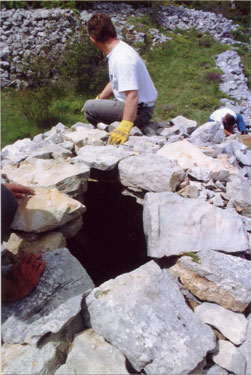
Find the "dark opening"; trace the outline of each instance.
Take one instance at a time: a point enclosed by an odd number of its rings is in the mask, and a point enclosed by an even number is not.
[[[136,203],[136,199],[121,194],[123,187],[118,183],[96,182],[88,182],[88,190],[85,194],[85,204],[87,209],[83,216],[84,225],[81,231],[72,239],[68,243],[68,247],[73,255],[79,260],[97,286],[105,281],[124,273],[132,271],[148,261],[147,255],[145,238],[143,230],[142,212],[143,208],[140,204]]]

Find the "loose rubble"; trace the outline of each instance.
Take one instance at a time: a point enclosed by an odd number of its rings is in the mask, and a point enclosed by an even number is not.
[[[87,373],[107,374],[144,372],[148,374],[240,374],[249,375],[251,370],[251,261],[251,152],[236,133],[226,139],[220,123],[206,123],[198,128],[195,121],[179,116],[168,123],[149,122],[147,135],[135,128],[125,145],[117,146],[107,144],[109,128],[100,123],[96,129],[89,124],[78,123],[69,128],[62,124],[57,125],[47,132],[39,134],[32,139],[26,138],[2,148],[2,182],[14,182],[35,188],[35,195],[20,202],[9,239],[2,252],[2,272],[7,273],[11,262],[17,261],[27,252],[40,251],[47,266],[36,289],[23,300],[2,305],[2,374],[52,374]],[[66,247],[66,239],[73,237],[85,226],[85,211],[84,198],[89,186],[90,177],[94,172],[103,174],[111,184],[115,180],[123,186],[123,194],[129,195],[143,207],[143,223],[147,248],[148,261],[132,271],[125,273],[96,286],[85,269]],[[220,15],[214,22],[211,14],[169,6],[161,8],[162,15],[168,14],[166,28],[178,26],[203,28],[207,22],[209,31],[221,40],[230,39],[225,33],[235,26]],[[49,21],[63,20],[65,15],[75,17],[70,10],[3,11],[3,30],[8,31],[11,16],[16,28],[27,21],[26,11],[38,23],[34,31],[40,41],[46,37],[40,34]],[[111,15],[124,22],[129,4],[95,4],[95,10],[109,10]],[[91,15],[88,11],[82,11],[81,17],[84,21]],[[3,33],[5,42],[11,43],[11,34]],[[217,27],[217,22],[226,28],[224,32]],[[8,52],[5,46],[3,55],[7,60]],[[6,253],[5,248],[12,251],[10,257]]]
[[[211,132],[207,123],[196,129],[189,119],[183,118],[165,125],[154,123],[152,136],[133,136],[122,146],[107,145],[108,131],[95,129],[95,145],[92,137],[85,138],[90,126],[80,126],[82,138],[75,136],[79,123],[67,128],[59,124],[47,132],[30,139],[20,140],[2,149],[2,180],[24,184],[34,188],[36,194],[20,202],[7,247],[11,250],[10,260],[17,261],[36,243],[48,265],[36,290],[23,300],[2,305],[3,373],[9,373],[17,369],[21,360],[35,359],[41,354],[37,372],[33,368],[30,373],[65,373],[72,371],[92,371],[91,363],[97,362],[96,373],[102,373],[106,367],[109,374],[122,369],[126,373],[125,357],[134,370],[162,374],[188,373],[197,369],[205,373],[221,373],[248,374],[245,369],[249,364],[249,332],[251,293],[250,285],[251,265],[250,178],[243,170],[240,154],[249,158],[249,150],[236,135],[226,138],[219,124],[213,123]],[[109,174],[113,172],[124,189],[122,194],[128,194],[143,205],[143,221],[149,261],[137,269],[107,281],[96,288],[82,265],[64,247],[65,239],[75,235],[84,225],[85,206],[77,200],[83,201],[92,171]],[[86,356],[93,359],[88,366],[79,351],[76,337],[73,351],[67,352],[74,339],[75,333],[83,337]],[[181,138],[175,143],[168,134],[159,136],[159,129],[171,129],[175,126]],[[60,150],[60,157],[51,151],[52,136]],[[46,172],[54,164],[59,166],[60,178],[57,182],[57,172]],[[166,268],[164,259],[175,259],[174,264]],[[214,327],[221,332],[220,341],[215,334]],[[68,147],[69,138],[72,146],[70,153],[64,152]],[[106,351],[115,355],[105,360]],[[93,349],[93,340],[97,340],[97,350]],[[189,134],[183,131],[189,123]],[[1,267],[7,272],[9,265]],[[49,159],[43,159],[44,152]],[[200,129],[205,129],[204,137]],[[208,307],[210,312],[202,312]],[[27,175],[24,168],[27,164]]]

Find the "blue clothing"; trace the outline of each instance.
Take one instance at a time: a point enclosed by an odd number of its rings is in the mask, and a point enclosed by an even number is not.
[[[240,114],[236,114],[236,123],[239,131],[242,133],[244,132],[244,133],[248,134],[246,126],[242,115]],[[210,122],[214,121],[214,120],[210,118],[209,117],[208,122]]]
[[[7,235],[10,229],[11,224],[13,220],[18,206],[17,203],[16,199],[12,192],[6,187],[2,184],[1,185],[1,224],[2,238],[6,235]]]
[[[238,127],[238,130],[241,132],[245,132],[247,131],[245,123],[242,115],[240,114],[236,114],[237,118],[236,122]]]

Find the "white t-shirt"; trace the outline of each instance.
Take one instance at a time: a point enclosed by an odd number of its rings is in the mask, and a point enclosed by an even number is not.
[[[236,119],[237,117],[234,111],[230,109],[226,108],[221,108],[215,111],[210,115],[210,119],[211,119],[218,122],[222,123],[224,118],[226,114],[230,114],[232,116]]]
[[[113,49],[108,56],[109,72],[109,76],[113,92],[116,99],[125,102],[126,98],[124,91],[133,90],[138,90],[138,103],[145,103],[154,105],[154,103],[157,98],[158,94],[143,60],[135,50],[126,43],[122,41],[120,41]]]

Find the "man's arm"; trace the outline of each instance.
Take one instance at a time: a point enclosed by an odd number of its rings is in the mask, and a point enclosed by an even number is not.
[[[230,136],[234,134],[228,131],[228,130],[224,128],[224,132],[226,136]]]
[[[108,99],[113,96],[113,93],[111,83],[109,82],[105,87],[101,93],[99,94],[98,98],[101,99]]]
[[[22,198],[26,196],[27,195],[34,195],[35,193],[33,189],[17,184],[5,183],[7,184],[4,184],[13,194],[16,198]]]
[[[105,87],[101,93],[97,95],[98,96],[94,99],[108,99],[113,96],[113,93],[110,81]],[[81,110],[81,112],[84,112],[85,105],[84,105]]]
[[[129,91],[125,91],[126,99],[125,105],[124,107],[123,120],[134,122],[136,118],[138,102],[138,91],[136,90],[131,90]]]
[[[125,91],[126,99],[122,120],[119,125],[116,129],[114,129],[109,138],[108,143],[113,144],[121,144],[125,143],[128,139],[131,130],[134,124],[134,122],[136,118],[138,103],[138,91],[136,90],[132,90],[128,91]]]

